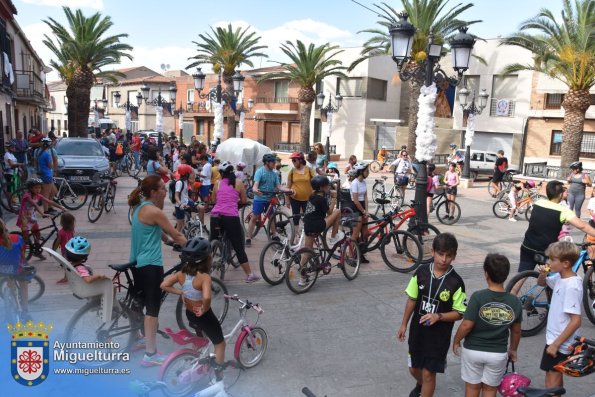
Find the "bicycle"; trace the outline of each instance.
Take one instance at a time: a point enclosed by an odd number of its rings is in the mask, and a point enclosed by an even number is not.
[[[54,200],[58,202],[63,206],[70,210],[76,210],[85,205],[88,197],[88,193],[86,187],[78,183],[69,183],[65,178],[59,177],[53,177],[57,189],[57,193]]]
[[[254,230],[251,236],[248,235],[248,230],[251,219],[254,215],[251,206],[244,206],[241,210],[241,219],[246,238],[252,239],[256,237],[260,230],[266,226],[265,232],[268,239],[271,239],[272,228],[274,224],[281,224],[285,226],[276,229],[281,238],[294,239],[295,228],[292,222],[284,223],[290,218],[284,211],[280,195],[289,194],[289,193],[272,192],[260,191],[264,194],[274,194],[265,212],[257,217],[257,218]]]
[[[104,211],[109,212],[113,209],[116,192],[117,181],[115,181],[116,176],[107,175],[100,177],[97,173],[95,178],[94,176],[94,181],[96,185],[96,188],[89,202],[88,211],[88,219],[92,224],[98,221]],[[100,182],[96,182],[98,178],[100,178]]]
[[[394,185],[391,188],[387,193],[386,190],[385,183],[388,178],[387,176],[382,176],[381,178],[377,178],[372,188],[372,198],[375,203],[380,204],[381,201],[387,204],[391,203],[391,210],[397,209],[403,204],[404,200],[401,190],[398,186]],[[379,207],[377,207],[376,216],[378,213]],[[388,203],[384,201],[389,200]]]
[[[506,291],[511,292],[519,297],[524,310],[521,331],[522,336],[533,336],[540,332],[546,325],[548,311],[551,298],[551,289],[545,286],[540,286],[536,284],[537,279],[539,272],[534,270],[530,270],[516,274],[509,282],[506,287]],[[582,248],[579,257],[572,267],[573,272],[577,273],[581,266],[584,272],[583,283],[583,306],[590,321],[595,325],[595,279],[593,263],[588,254],[588,247],[595,245],[595,243],[584,243],[576,245]],[[546,257],[542,254],[536,254],[536,260],[543,265],[546,261]],[[512,291],[516,289],[516,294]]]
[[[187,396],[195,390],[198,383],[211,380],[213,376],[214,357],[208,353],[212,348],[212,343],[206,339],[192,335],[189,331],[183,331],[174,332],[170,329],[165,330],[174,343],[183,346],[191,344],[192,348],[184,348],[171,353],[161,367],[159,380],[167,384],[163,392],[170,397]],[[224,337],[225,341],[232,339],[239,332],[234,345],[234,357],[238,365],[228,361],[225,366],[233,365],[237,370],[252,368],[260,363],[268,347],[268,337],[264,329],[256,325],[260,316],[263,312],[259,305],[246,300],[242,300],[236,295],[231,296],[226,294],[224,299],[239,302],[240,318],[231,331]],[[246,319],[248,309],[254,309],[258,316],[254,325],[248,323]]]
[[[26,188],[21,185],[15,188],[15,183],[14,178],[10,185],[6,181],[4,169],[4,165],[0,163],[0,204],[3,208],[12,213],[18,213],[20,207],[22,195],[26,192]],[[20,179],[20,177],[16,177]]]
[[[517,173],[516,170],[507,170],[504,174],[502,179],[499,183],[499,191],[506,190],[510,190],[510,189],[514,183],[513,176]],[[489,180],[487,187],[488,192],[493,198],[496,194],[492,184],[492,176]]]
[[[29,229],[27,240],[25,242],[26,247],[25,250],[25,256],[28,262],[34,255],[38,256],[42,254],[42,248],[46,242],[50,241],[54,235],[58,233],[58,228],[56,222],[56,218],[60,217],[64,212],[58,212],[51,215],[47,216],[52,223],[44,227],[38,229],[40,237],[39,238],[39,242],[36,242],[35,238]],[[22,238],[22,232],[18,232],[14,231],[9,233],[11,234],[20,235]],[[42,232],[49,229],[51,229],[48,234],[44,235]]]
[[[354,280],[358,274],[361,261],[361,255],[357,243],[351,240],[351,233],[348,229],[344,237],[339,241],[330,249],[325,249],[323,245],[319,242],[316,250],[305,247],[299,249],[293,255],[286,271],[285,280],[288,287],[291,291],[297,294],[304,293],[311,289],[317,279],[320,272],[324,275],[328,275],[333,267],[337,267],[341,269],[345,277],[350,281]],[[358,222],[352,219],[342,219],[341,224],[350,229]],[[339,254],[338,263],[333,266],[330,262],[338,248]],[[317,234],[316,240],[320,239],[320,234]]]
[[[74,268],[59,255],[50,249],[44,248],[46,252],[56,259],[66,272],[70,287],[75,297],[87,300],[87,303],[77,310],[67,323],[64,339],[67,342],[107,343],[106,347],[98,350],[103,352],[103,357],[109,358],[113,354],[129,352],[144,330],[144,317],[142,300],[136,287],[131,273],[137,262],[121,264],[112,264],[108,266],[116,272],[111,281],[115,290],[115,297],[111,312],[104,316],[102,302],[102,295],[91,291],[89,285],[80,279]],[[220,323],[224,321],[228,308],[228,302],[222,299],[227,290],[224,284],[216,278],[212,278],[212,297],[211,306]],[[182,329],[191,330],[184,313],[184,305],[181,295],[177,300],[175,313],[178,326]],[[113,362],[108,359],[104,361],[78,362],[82,365],[89,367],[94,366],[101,367],[109,365]],[[179,263],[164,273],[164,278],[180,270],[183,263]],[[168,292],[162,291],[160,302],[163,303],[167,296]],[[159,334],[167,339],[167,334],[158,329]],[[127,283],[120,282],[122,273]]]
[[[18,322],[25,323],[30,319],[28,313],[22,308],[21,283],[29,283],[36,275],[36,269],[32,266],[23,266],[21,273],[15,274],[0,274],[0,295],[4,303],[5,310],[4,311],[5,319],[6,323],[15,324]],[[27,300],[31,303],[31,298]]]
[[[532,213],[533,204],[544,197],[540,194],[538,189],[542,184],[544,182],[540,182],[536,188],[530,189],[529,194],[522,198],[516,203],[517,213],[524,214],[527,221],[529,221]],[[511,205],[507,194],[503,199],[497,200],[493,205],[493,212],[496,217],[503,219],[508,218],[511,210]]]
[[[197,211],[191,208],[184,209],[185,213],[185,221],[181,233],[189,240],[195,237],[203,237],[205,233],[208,239],[209,231],[205,225],[201,222],[199,217]],[[129,209],[129,220],[131,224],[131,220],[132,212],[131,213]],[[195,213],[195,215],[192,214]]]
[[[270,241],[263,249],[260,254],[259,263],[260,272],[264,280],[273,286],[278,285],[283,281],[291,258],[295,253],[303,244],[305,236],[304,230],[302,228],[298,242],[294,246],[288,238],[283,241]],[[318,239],[314,241],[318,244]]]
[[[218,226],[214,226],[214,233],[217,233],[217,238],[211,241],[211,251],[212,257],[211,274],[219,274],[219,279],[224,280],[225,274],[230,265],[235,268],[239,268],[240,264],[237,258],[235,251],[232,246],[230,241],[227,237],[226,232],[221,230]]]
[[[430,208],[430,213],[436,210],[436,216],[440,223],[448,225],[452,225],[456,223],[460,219],[461,215],[461,209],[459,204],[455,201],[448,199],[445,189],[440,189],[440,191],[437,189],[432,200]]]
[[[379,172],[383,170],[385,166],[389,165],[396,159],[395,155],[390,154],[389,156],[388,154],[386,158],[381,164],[379,160],[374,160],[369,164],[370,170],[371,172],[375,173]]]

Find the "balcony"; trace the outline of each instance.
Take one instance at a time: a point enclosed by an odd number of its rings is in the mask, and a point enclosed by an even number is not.
[[[209,108],[208,103],[207,105],[207,100],[203,101],[197,102],[190,102],[186,103],[186,106],[184,106],[184,111],[187,113],[205,113],[209,114],[212,113],[212,110],[208,110]]]
[[[299,110],[299,102],[298,98],[292,97],[257,97],[254,101],[254,105],[255,113],[290,114],[297,114]]]
[[[44,84],[39,75],[32,71],[24,70],[15,70],[16,95],[19,100],[30,102],[37,104],[46,104],[45,95],[45,89]]]

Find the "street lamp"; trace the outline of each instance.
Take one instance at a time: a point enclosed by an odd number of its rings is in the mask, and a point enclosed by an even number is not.
[[[421,85],[431,86],[434,81],[436,85],[445,80],[451,85],[455,86],[459,84],[464,73],[468,68],[470,55],[476,39],[468,33],[466,27],[459,28],[459,33],[455,35],[450,42],[453,58],[453,67],[457,74],[456,76],[449,76],[441,68],[438,62],[442,53],[442,44],[434,41],[434,36],[430,33],[426,51],[427,56],[421,63],[421,67],[405,67],[411,60],[411,53],[416,27],[407,21],[408,15],[405,11],[399,14],[399,20],[388,29],[391,37],[392,58],[397,65],[397,70],[402,81],[413,79]],[[414,165],[417,171],[415,196],[415,200],[420,204],[416,212],[419,219],[422,223],[427,223],[427,206],[426,202],[427,192],[427,159],[416,158]]]
[[[219,69],[216,91],[210,91],[204,94],[200,93],[205,87],[206,75],[202,72],[201,68],[197,68],[197,72],[192,75],[195,88],[198,92],[199,99],[208,99],[217,103],[220,104],[224,101],[230,103],[236,98],[243,89],[245,77],[238,71],[235,72],[232,77],[234,94],[231,98],[226,92],[222,92],[222,75],[223,69],[221,66]],[[236,108],[235,113],[237,114],[243,111]],[[233,118],[228,120],[228,126],[230,122],[236,122]],[[248,105],[249,109],[251,109],[250,100],[249,98]],[[219,144],[220,137],[218,137],[217,145]],[[244,109],[243,104],[240,109]]]
[[[338,111],[341,107],[343,98],[340,94],[335,95],[336,106],[333,106],[331,97],[329,94],[329,99],[327,107],[323,107],[325,96],[321,91],[316,97],[316,103],[318,107],[320,107],[321,114],[326,114],[327,120],[329,124],[328,129],[326,140],[326,153],[328,157],[328,161],[330,162],[330,137],[332,129],[332,114]]]
[[[146,105],[151,105],[155,107],[161,108],[165,104],[171,104],[175,105],[177,89],[174,83],[171,83],[169,89],[170,97],[170,101],[163,99],[161,95],[161,87],[159,86],[158,92],[158,96],[153,99],[149,99],[150,88],[145,83],[141,86],[139,94],[137,94],[137,100],[139,104],[139,108],[143,100]],[[162,152],[163,146],[162,137],[163,131],[158,131],[158,148],[160,152]],[[163,130],[162,126],[158,128]]]
[[[99,122],[99,112],[100,110],[104,110],[107,106],[107,99],[103,98],[104,99],[94,99],[93,101],[94,105],[93,107],[95,122],[95,135],[98,140],[101,136],[101,130]]]
[[[179,143],[183,145],[183,109],[182,105],[177,109],[172,110],[173,115],[178,117],[179,137]]]
[[[138,95],[136,96],[137,100],[137,107],[128,100],[120,106],[121,99],[121,95],[119,91],[115,91],[113,95],[116,108],[121,108],[126,110],[126,129],[127,137],[130,132],[130,121],[129,119],[131,110],[134,110],[134,108],[138,108],[142,102],[142,95],[140,99],[139,99]]]
[[[465,84],[463,88],[459,90],[458,97],[463,113],[463,121],[467,115],[467,124],[465,136],[465,146],[466,144],[464,163],[463,173],[462,177],[467,180],[471,179],[470,166],[470,149],[474,132],[474,116],[481,114],[487,105],[489,95],[486,91],[486,89],[481,89],[481,91],[478,95],[479,99],[479,103],[475,104],[475,91],[471,92]],[[471,102],[468,104],[468,99],[471,94]]]

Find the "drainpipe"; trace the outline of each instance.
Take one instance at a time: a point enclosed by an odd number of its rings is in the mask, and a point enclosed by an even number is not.
[[[528,128],[528,124],[529,120],[533,117],[525,117],[523,120],[523,125],[522,129],[523,131],[523,135],[521,145],[521,149],[519,165],[519,171],[524,174],[524,159],[526,150],[527,136]]]

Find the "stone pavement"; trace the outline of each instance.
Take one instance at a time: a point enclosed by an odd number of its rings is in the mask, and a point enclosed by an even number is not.
[[[402,293],[411,275],[391,272],[383,263],[379,253],[369,253],[372,264],[362,265],[359,277],[350,283],[338,272],[320,278],[309,293],[295,296],[282,284],[273,288],[263,281],[250,285],[243,283],[243,273],[239,269],[230,271],[226,281],[229,291],[259,302],[265,311],[258,322],[269,334],[268,352],[260,365],[243,373],[231,392],[234,397],[300,396],[301,387],[306,386],[321,396],[406,396],[414,384],[407,372],[407,345],[399,343],[393,338],[401,320],[405,299]],[[465,280],[469,294],[485,287],[481,265],[487,252],[499,252],[509,256],[514,269],[518,260],[518,250],[528,223],[523,220],[513,223],[495,218],[492,213],[492,202],[483,183],[471,189],[462,190],[458,200],[462,208],[462,219],[454,226],[443,226],[431,215],[430,221],[441,230],[456,234],[460,244],[455,266]],[[102,216],[96,224],[87,223],[87,205],[75,212],[77,219],[77,233],[90,239],[93,247],[89,263],[97,273],[112,274],[107,264],[126,262],[129,254],[130,228],[127,219],[126,197],[136,183],[132,178],[119,178],[115,211]],[[63,275],[54,262],[33,260],[47,287],[44,297],[30,307],[33,318],[54,321],[58,339],[67,321],[83,302],[73,297],[67,286],[58,286],[54,283]],[[543,331],[539,335],[521,340],[518,370],[531,377],[536,386],[543,385],[543,376],[538,367],[546,336]],[[447,374],[439,376],[436,396],[462,396],[464,385],[460,378],[459,358],[449,353]],[[569,396],[583,397],[593,393],[592,380],[566,378]],[[134,352],[131,365],[133,372],[128,379],[156,379],[158,368],[142,368],[137,364],[142,355]],[[175,326],[174,312],[175,302],[171,297],[166,300],[160,316],[161,327]],[[259,254],[266,241],[262,233],[247,251],[253,267],[257,270]],[[237,310],[232,303],[224,326],[227,332],[237,321]],[[165,245],[163,249],[166,268],[176,262],[176,255]],[[158,337],[159,349],[166,353],[176,350],[172,343]],[[595,327],[584,317],[583,334],[595,337]],[[172,206],[166,198],[166,213],[171,214]],[[231,358],[233,341],[229,341],[227,355]],[[407,191],[407,199],[413,198],[413,191]],[[113,376],[114,383],[125,381]],[[67,384],[60,394],[68,392]],[[15,227],[13,219],[8,226]]]

